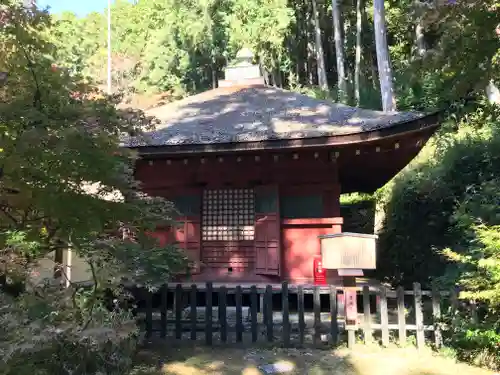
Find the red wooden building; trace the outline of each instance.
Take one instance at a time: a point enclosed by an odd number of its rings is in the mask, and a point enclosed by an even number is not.
[[[226,80],[219,81],[219,87],[149,111],[161,120],[161,125],[146,138],[129,140],[128,147],[136,148],[141,156],[136,165],[136,178],[142,182],[143,190],[151,195],[162,196],[174,202],[183,216],[178,219],[184,224],[172,235],[185,250],[194,263],[189,277],[190,281],[275,283],[285,281],[293,283],[311,283],[313,278],[313,258],[320,254],[318,235],[342,232],[339,199],[341,193],[356,192],[371,192],[385,184],[416,155],[438,126],[438,116],[415,113],[385,113],[335,104],[266,85],[258,67],[240,55],[239,63],[226,69]],[[338,276],[331,270],[327,280],[334,283]],[[157,235],[167,240],[170,232],[165,230]],[[180,277],[179,281],[187,281],[187,277]]]

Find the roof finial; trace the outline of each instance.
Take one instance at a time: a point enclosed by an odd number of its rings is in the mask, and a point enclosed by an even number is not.
[[[244,47],[238,51],[234,59],[231,64],[228,64],[224,70],[225,79],[218,82],[218,87],[225,87],[237,85],[264,85],[265,83],[261,73],[259,65],[253,63],[254,54],[250,48]]]

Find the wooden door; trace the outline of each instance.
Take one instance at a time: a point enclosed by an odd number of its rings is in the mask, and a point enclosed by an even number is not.
[[[255,238],[254,242],[256,262],[256,274],[278,276],[281,274],[281,253],[279,203],[277,186],[262,186],[255,189]]]

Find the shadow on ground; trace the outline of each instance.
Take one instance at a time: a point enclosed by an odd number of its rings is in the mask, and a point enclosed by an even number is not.
[[[351,351],[344,349],[332,350],[310,349],[302,349],[223,347],[213,347],[186,345],[181,346],[162,343],[153,343],[139,352],[135,362],[135,367],[130,375],[255,375],[266,374],[261,370],[261,366],[269,364],[283,363],[293,366],[293,371],[286,373],[292,375],[298,374],[317,375],[454,375],[458,374],[475,375],[490,375],[490,372],[455,362],[451,359],[438,356],[429,351],[418,351],[412,348],[403,349],[397,348],[383,349],[376,347],[360,346]]]

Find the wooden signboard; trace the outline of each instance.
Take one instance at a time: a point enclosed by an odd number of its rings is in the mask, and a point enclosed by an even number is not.
[[[376,268],[376,242],[377,236],[373,235],[356,233],[347,233],[342,233],[320,236],[320,242],[323,268],[328,269],[354,269],[359,270]]]

